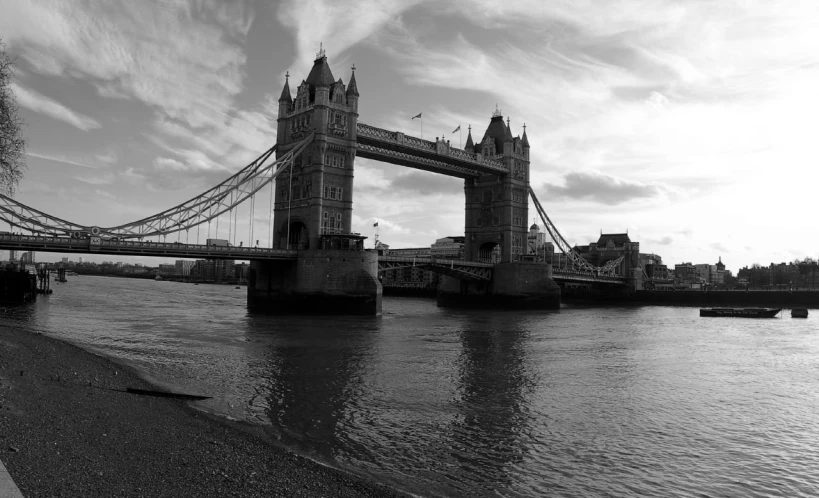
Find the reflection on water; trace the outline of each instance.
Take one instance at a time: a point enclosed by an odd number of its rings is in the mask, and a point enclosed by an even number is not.
[[[701,319],[693,308],[564,308],[559,314],[442,310],[426,299],[385,299],[383,317],[277,317],[247,313],[244,288],[85,277],[76,277],[33,305],[0,308],[0,323],[41,331],[104,353],[132,365],[155,382],[177,390],[215,396],[200,406],[230,416],[268,425],[281,442],[299,452],[419,494],[438,496],[818,496],[815,474],[819,461],[814,442],[819,438],[819,335],[813,316],[807,320]]]
[[[360,389],[362,372],[370,358],[374,336],[377,332],[378,318],[372,317],[370,321],[340,317],[309,319],[291,318],[281,323],[273,317],[250,317],[247,337],[264,344],[267,360],[264,374],[267,400],[266,417],[282,441],[291,446],[298,446],[323,459],[331,459],[335,448],[339,446],[339,426],[343,419],[345,411]]]

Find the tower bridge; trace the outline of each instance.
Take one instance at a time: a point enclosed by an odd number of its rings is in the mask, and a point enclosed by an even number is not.
[[[364,250],[362,236],[351,232],[354,164],[356,156],[464,179],[464,260],[417,259],[412,262],[442,274],[438,289],[439,305],[554,309],[560,306],[560,290],[556,282],[587,282],[632,287],[639,268],[623,256],[598,268],[585,260],[563,238],[530,188],[530,146],[524,125],[522,136],[514,136],[498,110],[492,116],[483,137],[475,143],[470,130],[463,150],[443,140],[430,141],[358,122],[359,93],[354,68],[347,84],[333,76],[325,55],[321,51],[307,77],[291,92],[288,72],[278,103],[276,144],[243,169],[211,189],[179,205],[140,220],[109,228],[67,221],[0,195],[0,219],[29,234],[0,234],[0,249],[219,259],[250,259],[248,304],[270,310],[380,314],[382,289],[377,271],[411,263],[405,259],[378,255],[376,251]],[[254,210],[256,195],[268,186],[271,192],[270,248],[186,243],[191,231],[211,233],[212,223],[219,234],[219,221],[227,215],[230,232],[236,211],[242,203]],[[553,273],[552,266],[526,257],[529,197],[552,239],[569,265]],[[167,236],[175,234],[179,241],[168,243]],[[255,239],[251,222],[249,240]]]

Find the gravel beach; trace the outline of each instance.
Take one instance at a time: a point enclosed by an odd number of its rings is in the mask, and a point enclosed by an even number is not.
[[[376,496],[380,497],[407,496],[394,490],[293,454],[275,445],[265,434],[262,428],[218,419],[189,407],[182,400],[135,395],[125,392],[126,388],[152,389],[150,385],[129,369],[69,344],[36,333],[0,327],[0,458],[25,497],[161,497]]]

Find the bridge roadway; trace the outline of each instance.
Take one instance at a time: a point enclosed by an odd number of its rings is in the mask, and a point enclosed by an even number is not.
[[[246,247],[223,246],[145,241],[98,239],[99,244],[92,244],[91,239],[8,234],[0,234],[0,249],[23,251],[31,251],[117,255],[230,260],[296,260],[299,251],[278,249]],[[379,271],[417,266],[460,279],[478,281],[491,281],[494,264],[489,263],[447,259],[389,256],[379,256]],[[555,269],[553,275],[554,281],[575,282],[604,283],[616,285],[626,285],[626,280],[620,277],[600,276],[590,272],[574,270]]]
[[[491,281],[494,264],[481,262],[469,262],[461,260],[411,257],[386,256],[379,256],[379,271],[409,267],[419,267],[465,280],[486,281]],[[626,285],[628,281],[624,277],[599,275],[589,271],[562,269],[553,269],[553,279],[558,282],[591,283],[603,283],[613,285]]]
[[[231,260],[271,260],[296,259],[298,252],[294,250],[286,250],[278,249],[190,244],[174,242],[166,243],[147,241],[99,239],[99,244],[91,245],[91,239],[7,234],[0,234],[0,249],[23,251],[37,251],[50,252],[162,257]]]
[[[470,262],[461,260],[429,258],[391,256],[379,256],[379,271],[412,267],[419,267],[450,276],[463,280],[486,281],[491,281],[494,264],[479,262]]]
[[[627,285],[627,281],[624,277],[614,276],[598,275],[593,272],[579,270],[553,269],[553,279],[557,282],[594,283],[603,283],[613,285]]]

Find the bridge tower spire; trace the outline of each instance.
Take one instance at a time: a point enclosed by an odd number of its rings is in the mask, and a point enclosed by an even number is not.
[[[502,112],[496,107],[482,140],[474,145],[474,152],[483,157],[502,161],[507,165],[509,173],[504,175],[487,175],[465,180],[465,260],[478,261],[512,263],[526,254],[527,234],[529,174],[529,148],[525,133],[523,139],[512,136],[509,119],[505,124]]]

